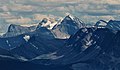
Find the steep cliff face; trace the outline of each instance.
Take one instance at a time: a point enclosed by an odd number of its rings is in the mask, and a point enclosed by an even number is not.
[[[79,29],[84,27],[86,25],[76,17],[74,17],[70,15],[67,16],[62,20],[60,24],[57,24],[57,25],[53,27],[53,30],[52,28],[54,35],[55,33],[56,38],[64,38],[62,39],[68,38],[72,35],[74,35]]]

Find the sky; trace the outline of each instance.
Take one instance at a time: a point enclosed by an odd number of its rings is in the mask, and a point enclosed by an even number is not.
[[[31,24],[41,22],[39,21],[45,17],[53,16],[54,17],[65,17],[65,13],[69,13],[73,15],[78,17],[87,24],[93,24],[97,22],[97,21],[102,19],[107,21],[112,20],[120,20],[120,0],[73,0],[75,1],[71,0],[0,0],[0,33],[5,32],[5,31],[9,25],[10,24]]]

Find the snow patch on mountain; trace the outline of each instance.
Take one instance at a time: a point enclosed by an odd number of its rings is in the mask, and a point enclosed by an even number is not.
[[[6,44],[7,43],[9,47],[11,46],[8,40],[6,40]]]
[[[28,42],[30,38],[30,36],[28,35],[26,35],[23,37],[26,42]]]
[[[40,23],[41,27],[46,27],[46,28],[51,30],[58,22],[54,19],[46,18],[44,18]]]
[[[23,61],[28,61],[30,60],[22,56],[16,55],[14,55],[16,59],[17,58],[19,60],[25,62]]]
[[[0,55],[0,57],[5,58],[16,59],[14,57],[5,55]]]
[[[67,16],[68,16],[73,20],[74,20],[74,16],[67,12],[66,15]]]
[[[38,47],[31,43],[30,43],[34,48],[38,49]]]
[[[64,55],[59,56],[55,55],[58,53],[56,52],[52,52],[54,53],[44,54],[39,56],[32,59],[32,60],[36,60],[45,59],[49,59],[54,60],[64,57]]]

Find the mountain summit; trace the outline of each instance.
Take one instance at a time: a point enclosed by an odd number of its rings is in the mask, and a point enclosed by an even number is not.
[[[30,32],[35,30],[36,26],[33,26],[27,27],[19,25],[11,24],[8,28],[8,29],[7,33],[3,34],[3,37],[10,37],[15,36],[26,33]]]
[[[70,16],[72,15],[68,15],[60,22],[62,23],[55,25],[57,26],[52,27],[54,28],[52,29],[57,39],[58,38],[64,38],[62,39],[67,38],[71,37],[70,36],[75,34],[77,30],[78,31],[81,27],[82,28],[86,25],[81,21],[80,20],[80,19],[76,17]]]

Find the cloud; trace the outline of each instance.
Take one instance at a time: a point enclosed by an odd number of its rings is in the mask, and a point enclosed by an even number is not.
[[[4,11],[32,11],[34,8],[34,6],[28,5],[16,4],[12,5],[5,5],[1,7],[3,10]]]
[[[86,3],[99,4],[120,4],[120,0],[79,0],[79,2]]]
[[[114,10],[111,12],[118,14],[120,14],[120,10]]]
[[[22,18],[14,19],[7,19],[6,22],[8,23],[17,24],[15,23],[20,24],[26,24],[31,22],[33,21],[29,18],[25,18],[21,17]]]
[[[107,21],[111,19],[120,19],[120,0],[0,0],[0,17],[5,20],[6,20],[7,23],[17,23],[21,24],[28,23],[32,23],[32,21],[36,20],[40,20],[45,17],[48,17],[48,13],[49,14],[57,16],[62,16],[63,18],[64,14],[64,13],[68,12],[74,15],[79,17],[81,19],[87,23],[94,23],[99,20],[102,19],[107,20]],[[23,17],[21,20],[20,16],[24,16]]]
[[[105,1],[109,4],[120,4],[120,0],[107,0]]]
[[[107,11],[108,12],[99,10],[95,11],[97,10],[93,10],[91,11],[83,12],[85,13],[92,16],[105,16],[112,15],[116,15],[113,13],[111,13]]]
[[[3,19],[10,19],[15,18],[17,17],[13,15],[9,12],[2,12],[4,13],[0,13],[0,17]]]
[[[106,6],[109,8],[107,9],[114,10],[120,10],[120,4],[115,5],[117,4],[112,4],[114,5],[110,5]]]
[[[80,0],[73,0],[75,1],[71,0],[33,0],[36,2],[76,2]]]
[[[111,20],[115,20],[115,17],[113,16],[95,16],[85,15],[81,17],[82,20],[86,20],[83,22],[87,23],[92,24],[94,25],[97,21],[102,20],[108,21]]]
[[[43,18],[47,18],[48,16],[47,15],[39,14],[33,14],[33,19],[36,20],[42,20]]]
[[[4,11],[9,11],[8,7],[4,5],[5,6],[3,6],[0,8]]]

